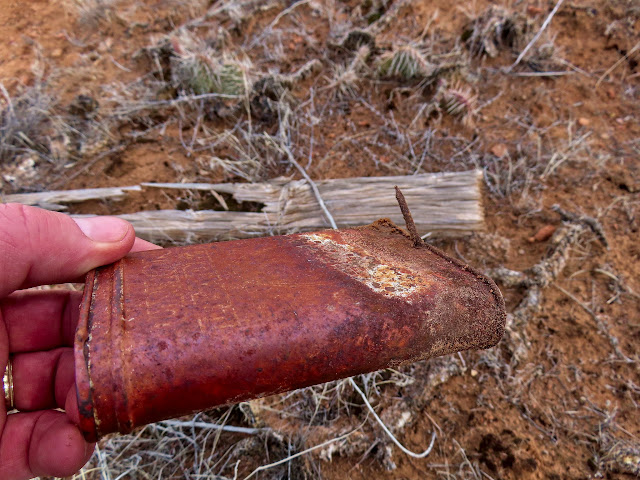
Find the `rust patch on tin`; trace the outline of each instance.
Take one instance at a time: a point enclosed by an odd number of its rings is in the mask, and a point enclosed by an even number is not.
[[[76,344],[76,375],[82,430],[90,440],[115,431],[126,433],[136,426],[201,410],[363,373],[428,357],[471,348],[483,348],[497,343],[504,329],[504,302],[492,281],[425,244],[415,247],[410,236],[385,219],[366,227],[166,249],[131,254],[113,265],[101,268],[88,277]]]
[[[334,232],[324,232],[299,235],[307,241],[307,246],[324,262],[365,285],[374,292],[390,298],[402,298],[412,304],[412,296],[421,294],[432,282],[421,276],[406,265],[389,265],[387,259],[381,257],[378,252],[372,252],[361,246],[350,242]]]

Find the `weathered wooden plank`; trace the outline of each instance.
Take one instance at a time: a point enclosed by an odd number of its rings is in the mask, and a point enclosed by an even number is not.
[[[402,190],[412,211],[419,233],[424,234],[430,232],[445,235],[468,233],[485,227],[481,201],[481,171],[474,171],[423,174],[411,176],[369,177],[315,181],[321,195],[339,227],[343,227],[369,223],[377,218],[388,217],[399,224],[403,221],[395,199],[394,185],[398,185]],[[263,225],[286,230],[305,230],[327,228],[328,224],[310,188],[304,180],[275,179],[269,182],[254,184],[173,184],[142,184],[147,188],[209,190],[231,194],[237,202],[255,202],[264,204],[263,212],[267,214],[263,220]]]
[[[145,211],[117,216],[128,221],[133,225],[137,235],[141,238],[154,242],[166,244],[188,244],[227,240],[281,233],[277,231],[271,231],[264,227],[262,220],[266,214],[251,212],[233,212],[208,210],[202,211],[161,210],[157,211]],[[72,215],[72,217],[86,217],[91,215]]]
[[[125,198],[127,192],[153,188],[209,191],[232,195],[237,202],[250,202],[263,204],[262,212],[204,211],[181,211],[175,210],[149,211],[120,215],[132,223],[141,238],[169,243],[190,243],[313,230],[328,228],[328,224],[309,185],[303,180],[280,178],[266,182],[249,184],[232,183],[222,184],[189,183],[144,184],[130,187],[47,192],[6,196],[3,201],[12,201],[59,210],[66,204],[105,198],[119,200]],[[419,233],[446,236],[467,234],[484,228],[484,219],[481,201],[481,171],[475,170],[463,172],[420,174],[412,176],[370,177],[324,180],[315,182],[323,199],[339,227],[346,227],[365,224],[386,216],[402,226],[403,220],[395,198],[394,185],[400,186],[411,209]]]
[[[141,191],[142,187],[138,185],[133,186],[102,188],[84,189],[41,192],[6,195],[1,197],[2,203],[18,203],[26,205],[36,206],[50,210],[61,211],[67,210],[66,204],[78,203],[90,200],[123,200],[128,192],[137,191]]]

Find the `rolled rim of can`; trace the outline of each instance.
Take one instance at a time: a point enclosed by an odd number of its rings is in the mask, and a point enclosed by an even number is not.
[[[87,344],[89,339],[88,324],[88,319],[90,311],[91,295],[84,295],[80,310],[79,322],[77,327],[74,350],[76,392],[79,412],[79,426],[88,441],[97,441],[99,435],[97,429],[97,425],[93,403],[93,395],[89,371]],[[94,284],[96,272],[93,270],[87,274],[86,280],[85,289]]]

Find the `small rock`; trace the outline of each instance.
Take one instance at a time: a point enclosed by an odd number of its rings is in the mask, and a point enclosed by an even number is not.
[[[100,53],[105,53],[110,51],[113,44],[113,39],[109,37],[100,43],[97,48]]]
[[[471,369],[470,374],[472,377],[476,377],[478,375],[478,371],[474,369]]]
[[[526,11],[528,15],[533,17],[541,14],[545,12],[542,8],[531,5],[527,7]]]
[[[584,117],[580,117],[578,120],[578,124],[584,127],[590,125],[590,121],[589,119]]]
[[[491,147],[490,152],[495,156],[499,158],[503,158],[504,157],[508,154],[508,150],[506,145],[499,143],[500,144],[496,144]]]
[[[548,240],[553,234],[556,230],[556,227],[552,225],[546,225],[541,227],[536,234],[527,240],[531,243],[538,242],[542,242]]]
[[[610,135],[606,133],[602,133],[600,136],[601,139],[606,140],[610,139]]]
[[[51,57],[54,58],[58,58],[62,57],[63,53],[63,50],[60,48],[55,48],[51,53]]]

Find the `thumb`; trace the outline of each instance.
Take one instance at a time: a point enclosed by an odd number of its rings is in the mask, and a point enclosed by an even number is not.
[[[127,222],[115,217],[97,217],[73,219],[63,214],[17,204],[1,204],[0,209],[0,299],[15,290],[40,285],[73,281],[95,267],[107,264],[122,258],[132,248],[135,238],[134,228]]]

